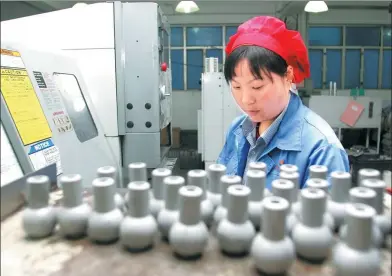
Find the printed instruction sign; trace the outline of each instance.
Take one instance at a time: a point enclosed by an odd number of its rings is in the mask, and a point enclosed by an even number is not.
[[[0,168],[1,175],[0,180],[1,178],[1,187],[23,177],[23,172],[20,166],[12,147],[9,141],[9,139],[1,123],[0,122],[1,134],[0,138],[1,142],[1,170]]]
[[[28,145],[52,137],[52,133],[32,84],[20,55],[19,52],[1,49],[1,92],[14,122],[24,145]]]
[[[72,131],[73,129],[72,123],[63,103],[59,89],[58,89],[54,80],[50,73],[38,72],[34,71],[34,76],[37,82],[43,96],[45,103],[46,108],[50,111],[52,115],[52,119],[55,125],[58,132],[61,133]]]
[[[56,163],[57,169],[57,175],[61,174],[62,172],[60,153],[59,149],[54,145],[51,139],[32,145],[28,153],[31,162],[35,170],[38,170],[52,164]]]

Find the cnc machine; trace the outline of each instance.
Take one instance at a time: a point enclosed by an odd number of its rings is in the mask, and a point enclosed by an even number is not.
[[[18,205],[23,203],[23,193],[25,189],[25,177],[36,174],[45,174],[50,178],[52,186],[56,186],[57,176],[64,174],[81,174],[83,181],[83,186],[89,187],[96,176],[96,169],[106,165],[119,167],[106,139],[93,104],[86,90],[86,86],[80,72],[73,59],[58,52],[32,50],[17,44],[1,40],[1,96],[0,100],[1,110],[1,195],[2,217],[13,211]]]
[[[75,59],[85,83],[87,92],[91,98],[103,127],[103,131],[118,164],[125,170],[130,162],[145,162],[150,169],[165,165],[165,157],[170,147],[171,119],[171,94],[170,43],[169,26],[157,3],[133,3],[109,2],[88,5],[1,22],[2,38],[44,51],[59,50],[64,54]],[[167,127],[169,145],[161,145],[161,131]],[[127,181],[127,173],[123,173],[124,181]]]

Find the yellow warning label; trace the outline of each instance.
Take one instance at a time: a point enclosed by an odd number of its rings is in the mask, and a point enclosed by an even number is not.
[[[51,137],[52,133],[45,116],[39,101],[36,95],[30,79],[26,70],[22,69],[9,69],[1,68],[1,91],[20,136],[24,145],[26,145],[40,141]],[[3,54],[3,48],[0,53]]]
[[[20,53],[16,51],[7,50],[5,49],[1,49],[1,54],[4,55],[19,57],[20,57]]]

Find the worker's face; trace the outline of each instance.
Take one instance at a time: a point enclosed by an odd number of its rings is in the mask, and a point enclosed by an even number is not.
[[[237,103],[240,107],[250,118],[254,122],[261,122],[273,120],[283,111],[288,102],[291,85],[292,68],[290,65],[288,68],[287,76],[282,77],[274,73],[270,72],[269,76],[262,72],[261,71],[262,80],[254,77],[249,67],[248,61],[244,59],[238,63],[235,69],[235,76],[231,82],[232,92]]]

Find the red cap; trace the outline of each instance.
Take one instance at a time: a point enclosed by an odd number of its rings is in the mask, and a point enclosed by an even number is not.
[[[292,66],[294,70],[294,82],[299,83],[310,76],[310,67],[307,48],[299,32],[287,29],[284,22],[277,18],[269,16],[258,16],[260,17],[255,17],[245,22],[239,26],[237,31],[230,39],[226,47],[226,54],[229,55],[232,51],[241,46],[248,45],[260,46],[270,50],[282,57],[287,63],[287,64]]]

